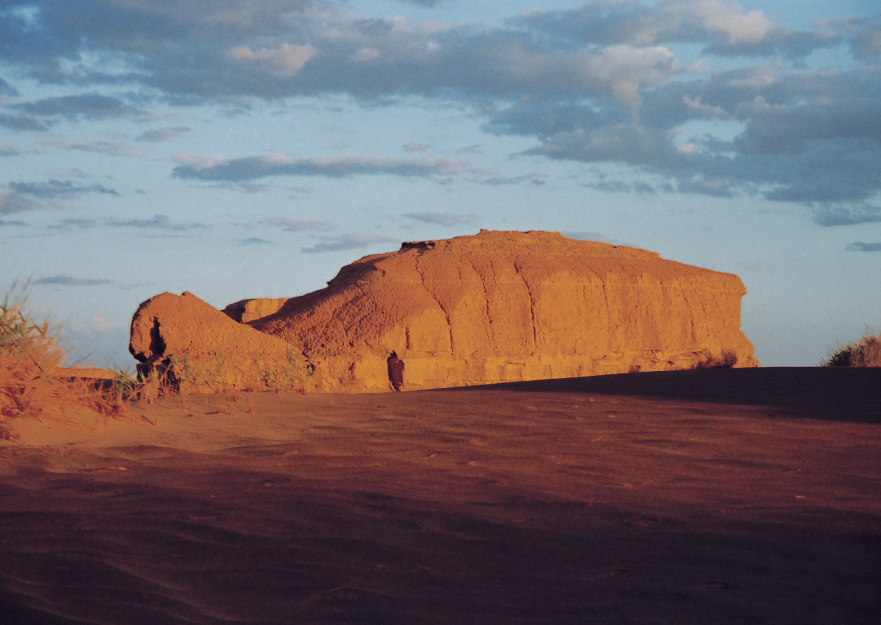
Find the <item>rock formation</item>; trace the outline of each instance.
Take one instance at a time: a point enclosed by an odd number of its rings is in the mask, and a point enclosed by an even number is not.
[[[447,240],[403,244],[400,251],[366,257],[343,268],[325,289],[291,299],[247,300],[228,306],[224,314],[187,292],[182,297],[165,293],[143,303],[133,317],[131,352],[145,367],[164,361],[180,378],[209,380],[211,371],[225,369],[220,386],[255,387],[255,381],[284,380],[307,390],[367,392],[389,391],[386,357],[394,350],[406,364],[404,390],[435,388],[512,381],[718,366],[757,367],[751,343],[740,330],[740,301],[746,291],[739,277],[661,259],[657,253],[626,247],[568,239],[556,233],[483,232]]]
[[[311,372],[300,351],[288,343],[238,323],[188,291],[179,296],[164,292],[140,304],[132,319],[129,351],[139,363],[138,372],[143,379],[155,373],[170,385],[184,390],[205,391],[237,388],[295,390],[305,387]]]
[[[225,307],[222,312],[235,321],[242,323],[247,323],[267,316],[275,313],[287,302],[289,298],[282,298],[276,299],[264,298],[241,300]]]
[[[316,368],[316,376],[326,390],[388,391],[385,358],[393,350],[406,362],[405,390],[511,381],[715,366],[758,366],[751,343],[740,330],[740,301],[746,291],[739,277],[661,259],[658,254],[632,248],[568,239],[556,233],[482,232],[478,235],[403,245],[398,252],[366,257],[342,269],[325,289],[288,300],[276,313],[250,322],[250,326],[300,348]]]

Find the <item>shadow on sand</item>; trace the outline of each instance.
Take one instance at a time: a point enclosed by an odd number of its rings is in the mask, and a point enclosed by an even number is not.
[[[468,388],[475,389],[493,389],[532,392],[605,394],[627,396],[644,396],[678,400],[767,407],[780,412],[780,416],[795,416],[818,419],[872,423],[881,423],[881,368],[826,368],[822,367],[731,369],[721,368],[663,372],[634,373],[575,378],[510,383]]]

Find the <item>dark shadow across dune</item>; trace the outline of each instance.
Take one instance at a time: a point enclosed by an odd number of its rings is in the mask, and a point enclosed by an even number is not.
[[[634,373],[576,378],[531,381],[470,388],[494,389],[533,392],[603,394],[627,396],[645,396],[670,399],[752,406],[766,406],[784,416],[797,416],[819,419],[874,423],[881,422],[881,368],[827,368],[823,367],[781,368],[730,369],[721,368],[663,372]]]

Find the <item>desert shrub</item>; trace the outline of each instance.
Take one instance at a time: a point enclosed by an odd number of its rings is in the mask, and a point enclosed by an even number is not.
[[[698,369],[713,368],[732,368],[738,361],[736,353],[729,351],[724,351],[720,356],[715,356],[711,354],[706,355],[706,357],[697,362],[694,368]]]
[[[12,437],[11,420],[21,418],[36,418],[48,411],[63,411],[65,407],[81,406],[103,415],[115,416],[124,411],[124,400],[128,381],[104,383],[66,377],[59,368],[64,363],[66,356],[47,320],[35,320],[26,309],[27,297],[27,282],[20,289],[14,281],[0,304],[0,438],[7,439]]]
[[[277,393],[293,391],[304,392],[307,378],[311,377],[313,369],[298,348],[290,346],[283,357],[266,360],[255,357],[237,363],[218,352],[193,356],[186,354],[171,354],[161,368],[154,365],[144,378],[140,392],[141,398],[166,393],[220,393],[240,389],[252,391],[273,391]]]
[[[867,334],[856,343],[849,344],[834,351],[822,365],[828,367],[881,367],[881,334],[875,335]]]
[[[0,304],[0,415],[7,418],[13,418],[39,415],[50,396],[54,381],[53,374],[56,368],[64,362],[65,354],[58,345],[56,337],[50,333],[48,321],[37,322],[31,319],[25,309],[27,284],[20,290],[15,282]]]

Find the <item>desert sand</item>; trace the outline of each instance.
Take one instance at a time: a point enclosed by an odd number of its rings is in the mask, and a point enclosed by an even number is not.
[[[132,407],[127,421],[105,421],[71,413],[67,421],[20,422],[20,440],[0,445],[0,621],[8,625],[95,623],[738,623],[877,624],[881,601],[881,369],[721,369],[632,374],[395,394],[238,394],[174,396]]]

